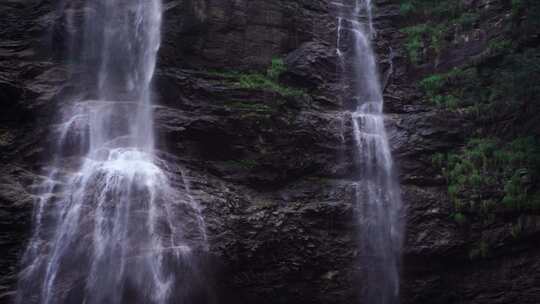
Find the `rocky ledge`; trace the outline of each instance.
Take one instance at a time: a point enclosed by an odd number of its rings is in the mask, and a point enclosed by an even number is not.
[[[307,0],[286,1],[165,0],[164,38],[155,81],[157,103],[155,115],[160,155],[182,170],[190,182],[192,195],[202,206],[210,238],[209,264],[213,272],[209,285],[228,302],[247,303],[352,303],[362,282],[356,278],[357,266],[356,224],[353,187],[358,166],[355,162],[348,99],[340,93],[346,89],[338,77],[335,50],[336,22],[331,1]],[[536,303],[540,300],[538,250],[534,245],[539,236],[539,215],[529,215],[524,223],[526,235],[516,240],[508,232],[508,220],[502,215],[488,226],[478,225],[463,226],[451,219],[452,207],[444,179],[432,163],[433,154],[462,146],[472,123],[458,113],[445,111],[424,102],[422,92],[414,84],[426,70],[435,67],[411,68],[406,55],[399,4],[395,1],[379,0],[376,4],[377,50],[385,92],[386,120],[395,159],[400,166],[400,176],[406,206],[407,232],[403,263],[402,303]],[[0,247],[4,253],[0,258],[0,302],[7,302],[15,290],[18,261],[29,234],[34,190],[50,157],[51,133],[59,107],[75,90],[68,80],[74,76],[61,59],[62,45],[68,40],[65,21],[52,2],[47,0],[5,1],[0,6],[0,97],[3,109],[0,114]],[[471,247],[486,236],[496,245],[496,253],[478,261],[469,257]],[[278,78],[268,74],[273,59],[284,64]],[[453,54],[442,59],[450,65],[460,61]]]

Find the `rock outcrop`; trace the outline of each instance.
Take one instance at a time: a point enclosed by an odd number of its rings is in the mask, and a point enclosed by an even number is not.
[[[155,116],[160,156],[173,166],[182,167],[191,185],[192,196],[202,205],[210,237],[210,268],[214,269],[212,284],[224,303],[353,303],[362,282],[356,278],[356,225],[353,187],[356,169],[348,100],[338,73],[335,46],[336,21],[331,1],[315,0],[167,0],[165,4],[163,42],[155,78],[156,98]],[[501,216],[489,226],[475,225],[464,227],[451,219],[452,205],[446,191],[445,180],[431,162],[432,154],[450,150],[463,144],[470,131],[470,122],[458,113],[445,111],[426,104],[415,83],[422,74],[436,67],[411,68],[406,57],[398,1],[379,0],[376,5],[376,45],[384,88],[387,125],[395,158],[399,165],[408,225],[403,264],[402,303],[537,303],[540,299],[538,287],[540,264],[535,242],[540,236],[538,215],[529,215],[525,221],[527,234],[516,241],[508,232],[509,220]],[[0,6],[0,95],[2,107],[0,114],[0,237],[0,302],[7,302],[16,288],[17,264],[31,230],[33,195],[51,156],[50,149],[56,113],[66,98],[76,91],[67,81],[75,77],[61,58],[67,39],[65,18],[49,0],[5,1]],[[265,73],[274,58],[282,59],[286,69],[275,82],[277,87],[245,84],[242,78]],[[487,235],[496,245],[496,252],[487,259],[473,260],[469,258],[471,247]],[[458,52],[447,55],[437,67],[456,65],[472,54]]]

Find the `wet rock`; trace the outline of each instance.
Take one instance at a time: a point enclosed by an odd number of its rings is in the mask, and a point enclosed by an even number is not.
[[[354,186],[358,166],[354,160],[354,144],[344,87],[336,73],[336,21],[329,1],[300,0],[290,1],[164,0],[163,42],[155,80],[156,94],[155,120],[159,154],[172,167],[183,167],[191,184],[192,195],[202,206],[209,235],[210,255],[207,259],[216,270],[214,284],[225,303],[353,303],[361,282],[357,281]],[[459,114],[440,111],[425,101],[415,83],[421,75],[434,67],[411,68],[407,62],[403,36],[400,32],[399,2],[376,0],[377,50],[385,96],[386,121],[395,159],[399,164],[408,221],[403,264],[402,303],[537,303],[540,296],[535,282],[539,280],[538,249],[534,247],[539,237],[538,220],[533,213],[525,217],[499,215],[490,223],[460,225],[452,219],[453,207],[448,197],[444,179],[432,163],[432,154],[461,147],[470,129],[467,120]],[[8,1],[0,4],[0,88],[0,211],[0,246],[5,255],[0,256],[0,302],[5,302],[14,293],[18,261],[30,232],[33,187],[39,183],[41,172],[51,158],[54,126],[60,106],[82,88],[72,88],[66,80],[75,77],[59,58],[69,37],[63,36],[67,25],[55,12],[54,2],[33,0],[24,2]],[[304,90],[305,94],[293,96],[262,88],[246,88],[219,73],[264,71],[275,57],[284,59],[287,70],[279,80],[282,85]],[[442,56],[438,68],[448,68],[480,55],[484,46],[482,38]],[[470,257],[483,240],[492,248],[486,257]],[[511,227],[520,223],[522,235],[513,238]]]
[[[335,46],[331,46],[320,42],[308,42],[303,44],[297,49],[286,56],[285,61],[287,67],[287,71],[283,77],[288,82],[311,89],[320,87],[327,83],[329,75],[336,77],[337,68],[336,64],[337,58]]]

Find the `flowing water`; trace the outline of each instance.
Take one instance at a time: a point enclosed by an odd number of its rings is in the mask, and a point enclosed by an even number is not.
[[[71,100],[64,102],[54,132],[57,143],[47,177],[39,188],[36,203],[33,235],[22,262],[16,302],[21,304],[34,303],[188,303],[194,292],[191,287],[198,279],[195,252],[206,249],[206,235],[199,207],[190,194],[189,184],[180,169],[157,157],[154,148],[152,108],[152,83],[160,41],[162,9],[160,0],[87,0],[80,2],[63,2],[59,9],[69,30],[76,31],[78,37],[69,44],[66,59],[76,69],[84,71],[80,77],[74,77],[80,92]]]
[[[355,108],[350,115],[352,122],[360,167],[356,188],[358,209],[360,266],[362,290],[360,295],[362,303],[375,304],[391,304],[399,302],[399,269],[402,238],[402,225],[400,217],[400,211],[402,207],[399,186],[395,174],[394,166],[384,125],[383,100],[376,59],[372,45],[372,39],[376,33],[373,25],[371,0],[353,0],[334,3],[338,11],[337,50],[343,73],[347,73],[352,78],[349,87]],[[345,38],[349,41],[349,48],[343,47]]]

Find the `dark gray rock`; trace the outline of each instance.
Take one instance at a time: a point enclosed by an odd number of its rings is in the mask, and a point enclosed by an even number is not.
[[[163,41],[155,83],[157,101],[155,116],[160,155],[173,167],[182,167],[191,183],[192,195],[203,206],[210,242],[208,277],[217,277],[211,282],[223,303],[354,303],[361,281],[357,281],[357,249],[353,183],[357,172],[347,98],[342,93],[347,86],[339,82],[335,52],[335,19],[329,1],[299,0],[293,1],[169,0],[164,2],[165,12]],[[540,296],[537,284],[540,253],[535,245],[540,236],[538,215],[498,215],[489,223],[480,222],[459,225],[451,218],[453,206],[446,194],[445,180],[431,162],[432,154],[458,148],[470,132],[469,121],[461,114],[441,111],[429,105],[414,84],[423,73],[460,64],[482,55],[483,38],[462,46],[441,57],[438,65],[412,68],[406,63],[398,1],[380,1],[376,10],[377,48],[385,93],[387,124],[394,154],[399,165],[408,222],[403,264],[403,303],[537,303]],[[60,59],[71,34],[65,34],[67,26],[51,1],[4,1],[0,6],[0,165],[0,248],[4,254],[0,255],[0,302],[6,302],[15,289],[17,264],[30,232],[34,188],[41,179],[40,174],[51,159],[52,126],[60,106],[71,94],[80,90],[69,86],[70,70]],[[264,71],[274,57],[284,58],[287,68],[280,80],[282,85],[305,90],[306,94],[292,96],[266,89],[245,89],[222,75],[208,71]],[[483,239],[490,245],[490,254],[484,258],[471,258],[471,252]],[[518,223],[522,229],[519,239],[511,236],[511,225]]]

